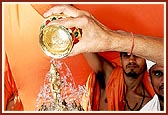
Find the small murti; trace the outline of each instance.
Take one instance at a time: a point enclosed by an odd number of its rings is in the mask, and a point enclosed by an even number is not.
[[[41,87],[39,94],[38,94],[35,106],[35,110],[38,111],[84,111],[84,110],[81,104],[82,98],[83,95],[87,96],[87,91],[85,90],[85,86],[79,86],[81,85],[76,86],[71,73],[69,69],[66,64],[59,60],[57,60],[66,57],[71,51],[73,47],[73,45],[77,43],[80,39],[82,34],[82,30],[74,27],[69,29],[62,26],[52,25],[48,25],[50,22],[55,20],[64,18],[68,18],[69,17],[63,14],[55,14],[45,19],[41,26],[40,31],[39,42],[43,52],[48,56],[51,57],[50,66],[50,68],[47,74],[46,74],[43,87]]]

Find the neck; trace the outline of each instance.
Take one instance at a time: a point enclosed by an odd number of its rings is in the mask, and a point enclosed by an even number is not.
[[[158,100],[160,101],[160,106],[162,112],[164,109],[164,102],[162,100]]]
[[[127,95],[124,89],[124,96],[126,104],[125,108],[125,110],[127,110],[126,107],[127,108],[132,111],[136,111],[134,110],[138,111],[142,108],[145,98],[145,91],[144,86],[145,85],[141,84],[142,88],[142,92],[144,93],[141,94],[139,94],[143,96],[141,103],[139,105],[138,103],[138,101],[133,107],[133,108],[130,107],[129,102],[127,99],[128,92]],[[139,88],[135,88],[140,90],[137,90],[138,94],[139,93],[141,89]],[[135,91],[130,90],[129,92],[133,92]],[[134,101],[134,98],[131,98],[131,101],[133,99]],[[138,108],[138,105],[140,106]],[[135,100],[135,102],[136,102],[136,101]]]
[[[125,86],[126,84],[127,90],[135,90],[139,87],[141,87],[142,81],[144,74],[139,75],[136,79],[134,78],[130,78],[132,77],[126,76],[124,73]]]
[[[164,109],[164,97],[159,95],[158,96],[160,104],[161,111],[165,110]]]

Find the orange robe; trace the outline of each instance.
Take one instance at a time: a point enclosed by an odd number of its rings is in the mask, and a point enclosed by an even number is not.
[[[7,55],[5,61],[5,65],[4,80],[4,110],[23,110],[23,106],[21,101],[18,97],[18,91],[14,80],[13,77],[12,73],[10,69],[9,63],[7,57]]]
[[[125,105],[124,96],[123,91],[124,93],[124,82],[123,71],[121,67],[119,66],[117,66],[113,71],[110,76],[108,83],[106,87],[106,91],[108,106],[108,110],[114,111],[112,110],[119,111],[124,110]],[[89,99],[91,108],[93,111],[97,111],[99,109],[100,97],[100,87],[98,81],[97,79],[96,81],[96,75],[93,71],[88,78],[88,80],[86,84],[86,87],[89,93]],[[146,89],[151,96],[154,96],[154,91],[150,83],[148,77],[149,79],[148,72],[145,72],[145,74],[143,80],[144,85]],[[88,105],[84,105],[84,109],[86,110],[90,110],[88,108]]]

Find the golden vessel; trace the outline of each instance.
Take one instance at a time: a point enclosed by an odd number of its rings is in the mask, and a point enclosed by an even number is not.
[[[40,30],[40,34],[39,38],[40,45],[45,54],[53,58],[57,59],[66,57],[71,51],[74,44],[78,42],[81,37],[81,29],[75,28],[76,27],[70,28],[66,28],[62,26],[52,25],[48,25],[48,23],[50,23],[52,21],[63,18],[67,18],[67,16],[63,14],[55,14],[45,19],[41,26]]]

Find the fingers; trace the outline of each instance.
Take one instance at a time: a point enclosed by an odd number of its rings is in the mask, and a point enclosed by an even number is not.
[[[71,5],[58,5],[54,7],[49,10],[42,15],[45,17],[47,17],[53,14],[59,13],[63,13],[69,16],[75,17],[79,16],[78,10],[79,12],[79,10]]]
[[[72,27],[82,28],[84,24],[85,25],[88,22],[87,17],[89,14],[87,12],[79,10],[71,5],[58,5],[50,9],[46,12],[44,13],[44,17],[48,17],[54,14],[62,13],[68,16],[67,18],[64,18],[53,21],[48,24],[49,25],[61,25],[67,27],[67,28]]]
[[[88,20],[87,19],[83,17],[74,18],[68,17],[70,18],[59,19],[51,22],[47,25],[60,25],[65,27],[68,28],[74,27],[79,28],[83,28],[84,26],[84,24],[85,26],[87,22],[88,24]]]

